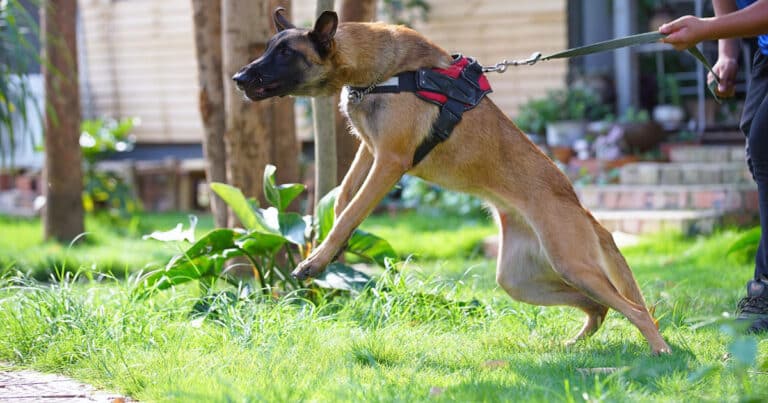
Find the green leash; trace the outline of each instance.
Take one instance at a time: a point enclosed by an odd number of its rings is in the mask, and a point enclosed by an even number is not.
[[[539,52],[534,53],[530,58],[524,60],[512,61],[505,60],[492,67],[486,67],[482,70],[486,72],[497,72],[501,73],[505,72],[508,66],[533,65],[540,61],[545,61],[555,59],[569,58],[587,55],[636,45],[652,43],[656,42],[667,36],[658,32],[648,32],[605,41],[593,44],[575,48],[544,56]],[[720,82],[719,76],[713,71],[712,67],[698,48],[693,47],[686,50],[694,57],[712,74],[715,80],[708,85],[708,89],[718,104],[722,102],[716,93],[717,86]]]

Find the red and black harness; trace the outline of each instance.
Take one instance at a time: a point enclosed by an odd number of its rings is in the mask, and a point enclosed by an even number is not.
[[[366,94],[387,93],[412,92],[421,99],[434,104],[440,108],[440,112],[437,118],[433,123],[430,133],[418,147],[415,153],[412,166],[416,166],[434,147],[449,138],[454,128],[461,120],[462,114],[478,105],[484,96],[492,91],[489,83],[483,72],[482,66],[473,59],[458,54],[453,56],[453,61],[450,67],[443,69],[423,69],[401,73],[386,82],[369,87],[349,87],[349,101],[358,104]]]

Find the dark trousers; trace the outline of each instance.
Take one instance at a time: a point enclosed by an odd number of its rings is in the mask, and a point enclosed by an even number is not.
[[[755,273],[755,279],[768,279],[768,95],[768,57],[757,50],[753,61],[751,81],[747,93],[740,127],[747,138],[747,144],[746,153],[748,166],[758,187],[760,221],[762,235],[756,256]]]

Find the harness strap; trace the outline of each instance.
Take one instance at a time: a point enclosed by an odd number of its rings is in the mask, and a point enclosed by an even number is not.
[[[437,118],[433,123],[428,135],[417,148],[414,154],[412,166],[416,166],[420,162],[438,145],[449,138],[454,128],[461,120],[464,112],[477,106],[483,97],[492,91],[486,77],[483,74],[482,67],[474,59],[466,58],[461,55],[453,55],[454,60],[452,66],[446,69],[423,69],[401,73],[389,80],[368,88],[356,87],[349,87],[350,100],[358,102],[367,94],[386,93],[414,92],[417,97],[441,107]]]

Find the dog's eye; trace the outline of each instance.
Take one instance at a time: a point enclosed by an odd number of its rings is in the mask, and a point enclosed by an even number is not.
[[[278,51],[280,56],[289,56],[292,52],[292,50],[287,46],[282,46]]]

